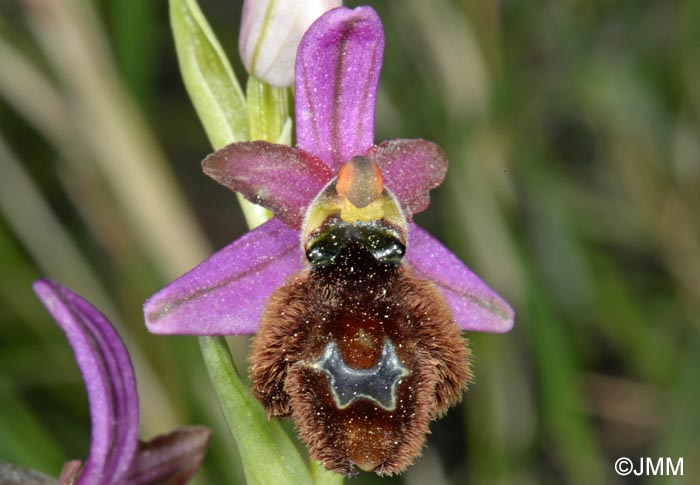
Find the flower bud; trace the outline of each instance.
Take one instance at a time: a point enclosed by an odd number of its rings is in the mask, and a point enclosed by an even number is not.
[[[305,0],[301,3],[297,0],[245,0],[242,17],[239,44],[240,53],[243,63],[250,74],[274,86],[281,87],[292,86],[294,79],[294,67],[297,47],[305,31],[323,13],[342,4],[342,0]]]

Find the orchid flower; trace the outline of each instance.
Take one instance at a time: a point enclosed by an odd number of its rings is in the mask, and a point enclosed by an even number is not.
[[[332,9],[319,18],[304,35],[297,51],[295,81],[296,148],[260,141],[234,143],[208,156],[203,163],[204,171],[217,181],[272,211],[275,217],[229,245],[149,299],[144,306],[146,324],[152,333],[203,335],[257,334],[251,354],[251,377],[255,392],[271,416],[291,415],[313,458],[332,470],[353,476],[355,466],[381,474],[399,473],[419,455],[430,421],[459,401],[469,379],[468,353],[459,330],[506,332],[513,326],[512,308],[432,236],[412,222],[413,215],[429,207],[429,191],[441,184],[447,169],[446,155],[437,145],[421,139],[374,142],[374,114],[384,43],[381,21],[370,7]]]
[[[89,456],[85,462],[70,461],[65,464],[61,476],[61,484],[123,484],[186,483],[198,469],[206,451],[210,433],[208,429],[197,426],[182,428],[147,442],[140,442],[138,438],[139,418],[139,405],[134,373],[127,350],[119,336],[106,317],[81,297],[51,280],[43,279],[35,282],[33,289],[64,332],[73,350],[88,393],[92,426]],[[14,468],[11,473],[28,480],[32,477],[32,472]],[[0,476],[6,478],[4,470]]]

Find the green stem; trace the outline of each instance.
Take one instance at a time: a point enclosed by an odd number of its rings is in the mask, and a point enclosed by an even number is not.
[[[246,88],[246,93],[251,140],[263,140],[275,143],[281,143],[280,139],[285,124],[289,116],[289,93],[290,89],[274,87],[250,75]]]
[[[314,485],[342,485],[344,476],[327,470],[323,465],[316,461],[312,460],[311,463],[311,473],[313,480]]]
[[[216,390],[221,406],[230,429],[236,441],[244,468],[247,482],[253,484],[298,484],[311,483],[311,476],[303,459],[289,438],[280,426],[272,426],[263,407],[237,373],[225,337],[200,337],[199,342],[208,372]]]

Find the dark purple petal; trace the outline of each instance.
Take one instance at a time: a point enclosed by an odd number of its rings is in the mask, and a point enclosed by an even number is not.
[[[128,469],[136,451],[138,443],[139,409],[134,373],[126,348],[115,330],[103,315],[78,295],[52,281],[44,279],[34,282],[34,290],[64,332],[72,348],[87,389],[92,423],[90,452],[78,482],[80,484],[111,483],[120,479]]]
[[[374,120],[377,86],[383,56],[384,36],[381,22],[376,12],[371,7],[359,7],[353,10],[342,7],[328,11],[312,25],[302,39],[297,52],[295,80],[295,103],[297,146],[323,160],[335,171],[345,162],[354,156],[364,154],[373,144]]]
[[[301,227],[307,206],[333,175],[330,170],[322,161],[303,151],[284,145],[274,144],[262,141],[233,143],[210,155],[201,163],[205,173],[221,184],[235,191],[240,192],[250,201],[270,209],[279,219],[295,228]]]
[[[409,242],[406,259],[418,275],[434,282],[444,295],[452,310],[455,322],[464,330],[492,332],[506,332],[512,328],[514,321],[514,313],[511,307],[470,270],[452,253],[428,233],[415,224],[410,224]]]
[[[199,468],[206,452],[211,433],[206,427],[193,426],[179,429],[167,434],[159,436],[147,442],[140,442],[139,449],[128,474],[123,482],[130,485],[163,484],[185,484],[191,479]]]
[[[253,333],[257,330],[261,313],[270,294],[285,282],[287,277],[303,268],[298,232],[274,218],[230,244],[147,300],[144,306],[145,319],[149,331],[159,334],[228,335]]]
[[[442,149],[434,143],[420,139],[398,139],[385,141],[369,150],[367,157],[376,162],[380,168],[385,184],[398,199],[403,209],[410,215],[426,210],[430,202],[429,191],[442,183],[447,170],[447,159]]]

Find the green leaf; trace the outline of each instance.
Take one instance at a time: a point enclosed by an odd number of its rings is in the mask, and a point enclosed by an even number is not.
[[[223,337],[200,337],[199,341],[208,371],[214,385],[227,422],[239,449],[247,482],[253,484],[291,485],[312,483],[311,475],[303,459],[287,435],[276,420],[270,420],[260,403],[241,380],[236,371],[226,341]]]
[[[170,17],[181,73],[187,90],[212,145],[216,150],[234,142],[247,141],[249,137],[247,105],[242,90],[222,49],[195,0],[170,0]]]

